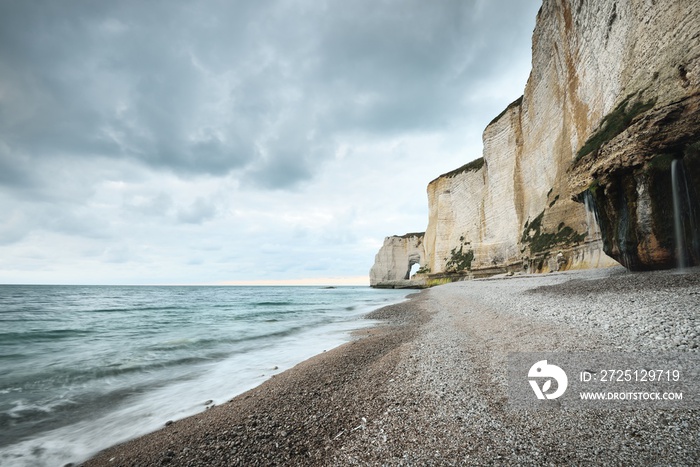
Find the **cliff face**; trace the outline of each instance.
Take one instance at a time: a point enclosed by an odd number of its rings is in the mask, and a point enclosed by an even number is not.
[[[409,276],[411,268],[414,264],[425,264],[424,249],[423,243],[424,239],[424,232],[407,234],[402,236],[394,236],[386,237],[383,245],[375,257],[375,262],[370,271],[370,285],[374,287],[413,287],[421,285],[418,281],[411,281]]]
[[[607,106],[576,155],[576,159],[570,170],[570,184],[572,191],[581,191],[594,202],[599,216],[605,251],[631,270],[637,270],[696,265],[700,264],[700,217],[697,188],[700,184],[700,30],[700,2],[663,1],[650,3],[631,2],[635,8],[622,10],[629,20],[625,21],[624,50],[619,56],[624,64],[614,77],[623,84],[613,103]]]
[[[668,268],[683,261],[686,265],[700,264],[700,216],[697,191],[700,175],[700,2],[679,0],[544,0],[533,35],[533,67],[523,96],[512,104],[485,129],[483,158],[437,178],[428,185],[429,217],[424,244],[425,265],[433,274],[452,271],[493,272],[520,269],[539,271],[616,265],[611,257],[632,269]]]

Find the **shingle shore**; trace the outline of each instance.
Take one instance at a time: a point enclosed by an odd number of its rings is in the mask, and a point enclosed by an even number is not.
[[[505,372],[507,353],[530,351],[700,351],[700,271],[677,275],[670,272],[631,274],[611,269],[455,283],[424,291],[409,301],[381,309],[369,315],[384,322],[374,329],[360,331],[359,339],[306,361],[224,404],[171,424],[159,431],[106,450],[84,464],[90,466],[360,465],[696,465],[700,463],[700,410],[675,409],[523,411],[508,408]]]

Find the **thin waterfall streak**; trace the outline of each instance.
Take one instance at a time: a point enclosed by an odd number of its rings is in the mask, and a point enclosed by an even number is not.
[[[682,200],[680,194],[681,188],[681,183],[685,182],[681,172],[682,166],[678,159],[673,159],[671,166],[672,193],[674,216],[674,233],[676,260],[678,269],[682,270],[687,267],[687,259],[685,241],[685,235],[683,223],[683,213]],[[688,202],[690,202],[686,184],[686,190]]]
[[[595,203],[592,198],[591,192],[586,191],[583,196],[584,200],[584,205],[586,210],[586,214],[587,234],[590,241],[597,241],[601,240],[601,236],[596,214],[595,207]]]

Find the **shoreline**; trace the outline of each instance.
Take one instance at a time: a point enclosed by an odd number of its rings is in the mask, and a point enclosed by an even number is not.
[[[223,403],[307,359],[352,340],[352,331],[374,325],[363,317],[373,309],[405,299],[407,292],[351,288],[328,290],[312,287],[252,289],[248,287],[232,288],[166,289],[162,288],[124,289],[107,286],[87,291],[81,286],[60,286],[49,289],[19,289],[18,294],[27,294],[23,306],[41,308],[45,303],[54,311],[37,324],[30,321],[18,326],[18,330],[27,328],[26,341],[9,347],[2,396],[4,429],[0,439],[0,465],[27,466],[59,466],[83,461],[112,446],[160,429],[169,420],[176,421],[202,412],[210,406]],[[58,336],[52,339],[39,339],[41,327],[71,328],[79,319],[84,326],[79,333]],[[126,346],[113,347],[122,338]],[[112,308],[118,308],[117,312],[101,313]],[[159,308],[150,308],[157,298]]]
[[[312,358],[221,405],[173,423],[153,433],[103,451],[82,465],[258,465],[473,464],[662,464],[692,464],[700,462],[700,413],[699,409],[548,411],[519,412],[508,408],[504,365],[509,352],[538,351],[699,351],[700,271],[640,273],[623,273],[615,268],[453,283],[411,295],[410,300],[378,309],[367,316],[383,321],[356,334],[360,338]]]
[[[113,465],[130,465],[136,462],[140,465],[186,464],[195,461],[195,465],[243,465],[294,462],[301,460],[320,460],[325,453],[327,442],[335,440],[347,432],[352,432],[358,419],[350,414],[351,407],[335,403],[334,396],[342,387],[344,395],[355,394],[360,397],[374,392],[378,397],[382,392],[373,381],[385,366],[395,363],[396,355],[390,355],[396,347],[413,336],[414,324],[427,319],[421,312],[400,316],[408,305],[418,298],[413,293],[413,298],[372,311],[366,317],[383,321],[374,326],[353,331],[351,341],[312,357],[222,404],[195,415],[170,423],[159,430],[107,449],[81,464],[85,466]],[[209,454],[221,453],[225,446],[233,447],[234,457],[215,458]],[[284,452],[272,459],[265,452]],[[233,438],[225,441],[221,436]],[[313,445],[323,446],[314,450]]]

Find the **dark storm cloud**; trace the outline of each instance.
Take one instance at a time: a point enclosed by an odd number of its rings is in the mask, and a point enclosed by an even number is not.
[[[30,167],[26,160],[17,154],[12,154],[8,146],[0,145],[0,186],[4,185],[16,188],[27,186],[32,184],[32,179]]]
[[[532,2],[416,1],[216,1],[202,2],[152,1],[99,2],[78,0],[3,2],[0,6],[0,137],[5,149],[0,151],[1,184],[30,182],[21,162],[71,156],[93,161],[95,156],[127,159],[182,174],[224,174],[234,171],[263,188],[285,188],[312,177],[319,164],[333,155],[337,140],[349,134],[380,135],[432,130],[466,113],[461,97],[471,86],[500,68],[506,71],[512,39],[519,36],[520,15],[533,10]]]
[[[208,94],[210,83],[194,63],[198,49],[210,45],[197,43],[199,30],[203,27],[185,6],[169,2],[130,3],[94,2],[4,2],[0,12],[2,36],[0,66],[3,106],[0,115],[0,136],[13,152],[29,154],[32,158],[55,157],[63,154],[133,158],[157,167],[167,167],[176,171],[219,173],[244,164],[252,155],[248,134],[237,134],[243,129],[229,123],[226,117],[207,109],[219,96]]]
[[[480,2],[458,1],[436,2],[379,2],[379,9],[362,2],[344,2],[341,13],[324,28],[319,56],[325,62],[320,64],[318,74],[325,83],[326,100],[341,99],[332,110],[330,128],[359,128],[370,133],[381,133],[429,130],[441,127],[469,112],[460,98],[472,91],[474,86],[500,68],[506,72],[516,37],[522,36],[519,21],[520,13],[533,6],[527,2],[506,2],[500,1]]]

